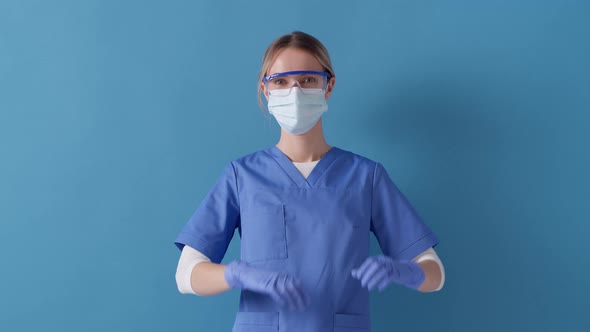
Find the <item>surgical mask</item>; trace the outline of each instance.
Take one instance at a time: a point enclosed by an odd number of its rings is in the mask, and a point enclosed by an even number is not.
[[[292,134],[299,135],[308,131],[315,125],[322,115],[328,108],[325,96],[325,89],[302,89],[298,87],[293,88],[271,93],[268,99],[268,107],[269,111],[275,118],[281,127],[286,131]]]

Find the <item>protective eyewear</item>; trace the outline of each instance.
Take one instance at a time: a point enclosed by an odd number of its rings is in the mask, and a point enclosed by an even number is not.
[[[304,93],[306,89],[319,89],[326,90],[328,81],[331,76],[328,72],[312,71],[290,71],[288,72],[278,73],[270,75],[264,77],[262,81],[265,85],[266,89],[270,94],[277,93],[283,93],[295,86],[300,87]]]

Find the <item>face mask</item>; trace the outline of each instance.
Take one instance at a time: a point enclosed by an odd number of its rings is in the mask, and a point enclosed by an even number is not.
[[[302,134],[310,130],[317,122],[321,116],[328,108],[325,97],[325,90],[321,89],[303,89],[295,87],[290,89],[281,91],[274,91],[269,95],[268,104],[269,113],[273,115],[281,127],[289,133],[297,135]]]

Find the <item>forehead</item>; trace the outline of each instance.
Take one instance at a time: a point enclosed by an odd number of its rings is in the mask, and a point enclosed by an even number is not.
[[[323,71],[323,67],[315,57],[310,53],[304,50],[292,47],[288,47],[279,51],[267,72],[267,75],[289,71],[302,70],[306,70]]]

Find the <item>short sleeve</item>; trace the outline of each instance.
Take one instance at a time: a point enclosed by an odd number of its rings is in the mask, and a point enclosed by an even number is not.
[[[372,204],[371,213],[371,230],[375,235],[384,254],[395,259],[406,260],[410,260],[431,247],[435,246],[439,241],[435,234],[431,230],[422,220],[406,198],[399,190],[390,178],[382,165],[376,162],[373,180]]]
[[[226,253],[228,245],[233,237],[235,230],[239,225],[240,221],[239,210],[239,203],[235,170],[231,162],[225,168],[222,174],[188,221],[174,242],[181,251],[186,244],[199,251],[209,258],[215,263],[220,263]]]

